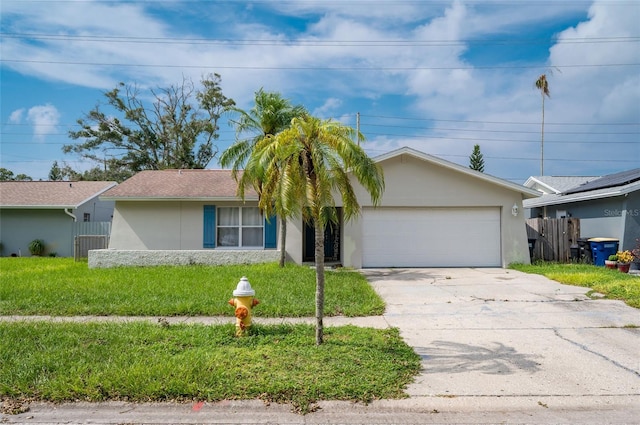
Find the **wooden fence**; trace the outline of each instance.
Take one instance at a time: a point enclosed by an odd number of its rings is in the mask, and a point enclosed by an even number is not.
[[[577,247],[580,236],[580,221],[576,218],[546,219],[538,218],[526,219],[526,224],[527,236],[530,243],[534,243],[532,255],[532,261],[540,260],[561,262],[564,263],[572,261],[571,250],[572,246]]]

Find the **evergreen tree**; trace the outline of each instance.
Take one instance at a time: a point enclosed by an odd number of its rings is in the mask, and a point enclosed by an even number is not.
[[[473,152],[469,158],[470,162],[469,168],[477,171],[484,172],[484,161],[483,156],[480,150],[480,144],[475,144],[473,148]]]
[[[50,181],[60,181],[64,180],[64,176],[62,171],[57,162],[58,161],[54,161],[50,170],[48,177]]]

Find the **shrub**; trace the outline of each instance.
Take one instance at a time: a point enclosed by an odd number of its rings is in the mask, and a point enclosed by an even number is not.
[[[29,243],[28,248],[32,256],[40,256],[44,253],[45,247],[44,241],[40,239],[35,239]]]

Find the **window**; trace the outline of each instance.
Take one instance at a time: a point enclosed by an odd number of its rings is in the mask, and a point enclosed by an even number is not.
[[[89,222],[91,221],[90,218],[90,213],[84,213],[83,217],[83,221],[85,222]]]
[[[263,247],[263,219],[258,207],[219,207],[217,210],[217,247]]]

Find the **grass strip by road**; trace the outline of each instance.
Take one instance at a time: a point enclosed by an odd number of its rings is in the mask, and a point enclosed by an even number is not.
[[[560,283],[591,288],[594,291],[603,294],[610,299],[616,299],[625,301],[628,305],[636,308],[640,308],[640,277],[622,273],[617,270],[612,270],[592,265],[582,264],[537,263],[532,265],[514,264],[509,267],[527,273],[531,273],[543,275]]]
[[[47,315],[70,316],[76,315],[197,316],[233,315],[233,309],[227,303],[242,276],[247,276],[261,303],[255,310],[256,317],[306,317],[315,315],[315,270],[309,267],[288,264],[284,269],[275,264],[207,266],[128,267],[104,269],[89,269],[86,262],[76,262],[68,258],[24,258],[0,258],[0,315]],[[326,270],[325,315],[367,316],[381,314],[384,310],[384,303],[360,273],[351,269]]]
[[[4,348],[0,351],[0,398],[58,401],[84,400],[89,401],[121,400],[134,401],[215,401],[227,399],[257,399],[291,404],[303,414],[317,400],[350,400],[368,402],[376,399],[405,397],[403,390],[420,369],[419,357],[402,340],[397,329],[380,330],[348,326],[325,328],[325,344],[316,347],[314,327],[306,325],[254,326],[249,337],[234,338],[234,326],[173,325],[165,326],[143,323],[83,323],[19,322],[0,324],[0,339]]]

